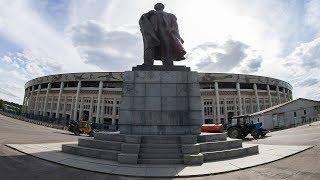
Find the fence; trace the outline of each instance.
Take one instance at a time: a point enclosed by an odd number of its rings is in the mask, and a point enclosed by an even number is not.
[[[0,110],[0,114],[16,119],[31,123],[48,127],[58,129],[66,130],[68,129],[67,124],[70,121],[65,119],[46,118],[48,117],[37,116],[25,114],[16,114]],[[108,124],[102,124],[92,123],[91,125],[93,129],[94,129],[97,131],[117,131],[118,129],[118,125],[113,126]]]

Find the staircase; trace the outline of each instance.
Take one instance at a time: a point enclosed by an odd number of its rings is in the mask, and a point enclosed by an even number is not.
[[[62,146],[62,151],[66,153],[95,158],[117,161],[121,162],[131,158],[130,162],[142,164],[197,164],[205,162],[242,157],[259,153],[257,144],[245,147],[242,146],[242,140],[234,139],[227,139],[226,133],[211,133],[203,134],[187,137],[188,142],[186,145],[186,136],[174,135],[167,135],[157,136],[153,135],[133,136],[134,137],[117,133],[96,133],[94,138],[79,138],[78,144],[67,144]]]

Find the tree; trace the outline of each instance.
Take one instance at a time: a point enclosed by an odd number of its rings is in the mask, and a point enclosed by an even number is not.
[[[0,100],[0,109],[3,110],[4,106],[4,102],[1,98]]]

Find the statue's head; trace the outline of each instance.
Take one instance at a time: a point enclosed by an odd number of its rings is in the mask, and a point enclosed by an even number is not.
[[[162,10],[166,7],[161,3],[157,3],[156,5],[155,3],[154,9],[157,11],[164,11]]]

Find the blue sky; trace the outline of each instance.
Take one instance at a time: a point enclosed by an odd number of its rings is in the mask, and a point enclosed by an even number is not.
[[[163,0],[166,12],[172,12],[177,16],[181,35],[185,41],[184,45],[188,53],[186,61],[178,62],[201,72],[220,72],[243,73],[274,77],[287,81],[293,85],[294,98],[302,97],[320,100],[320,37],[320,0],[245,0],[241,1],[233,0],[224,1],[218,0]],[[138,20],[142,13],[149,11],[157,1],[151,0],[28,0],[1,0],[0,5],[0,98],[15,102],[22,103],[25,82],[36,77],[51,74],[90,71],[124,71],[137,64],[142,64],[142,41],[138,25]]]

